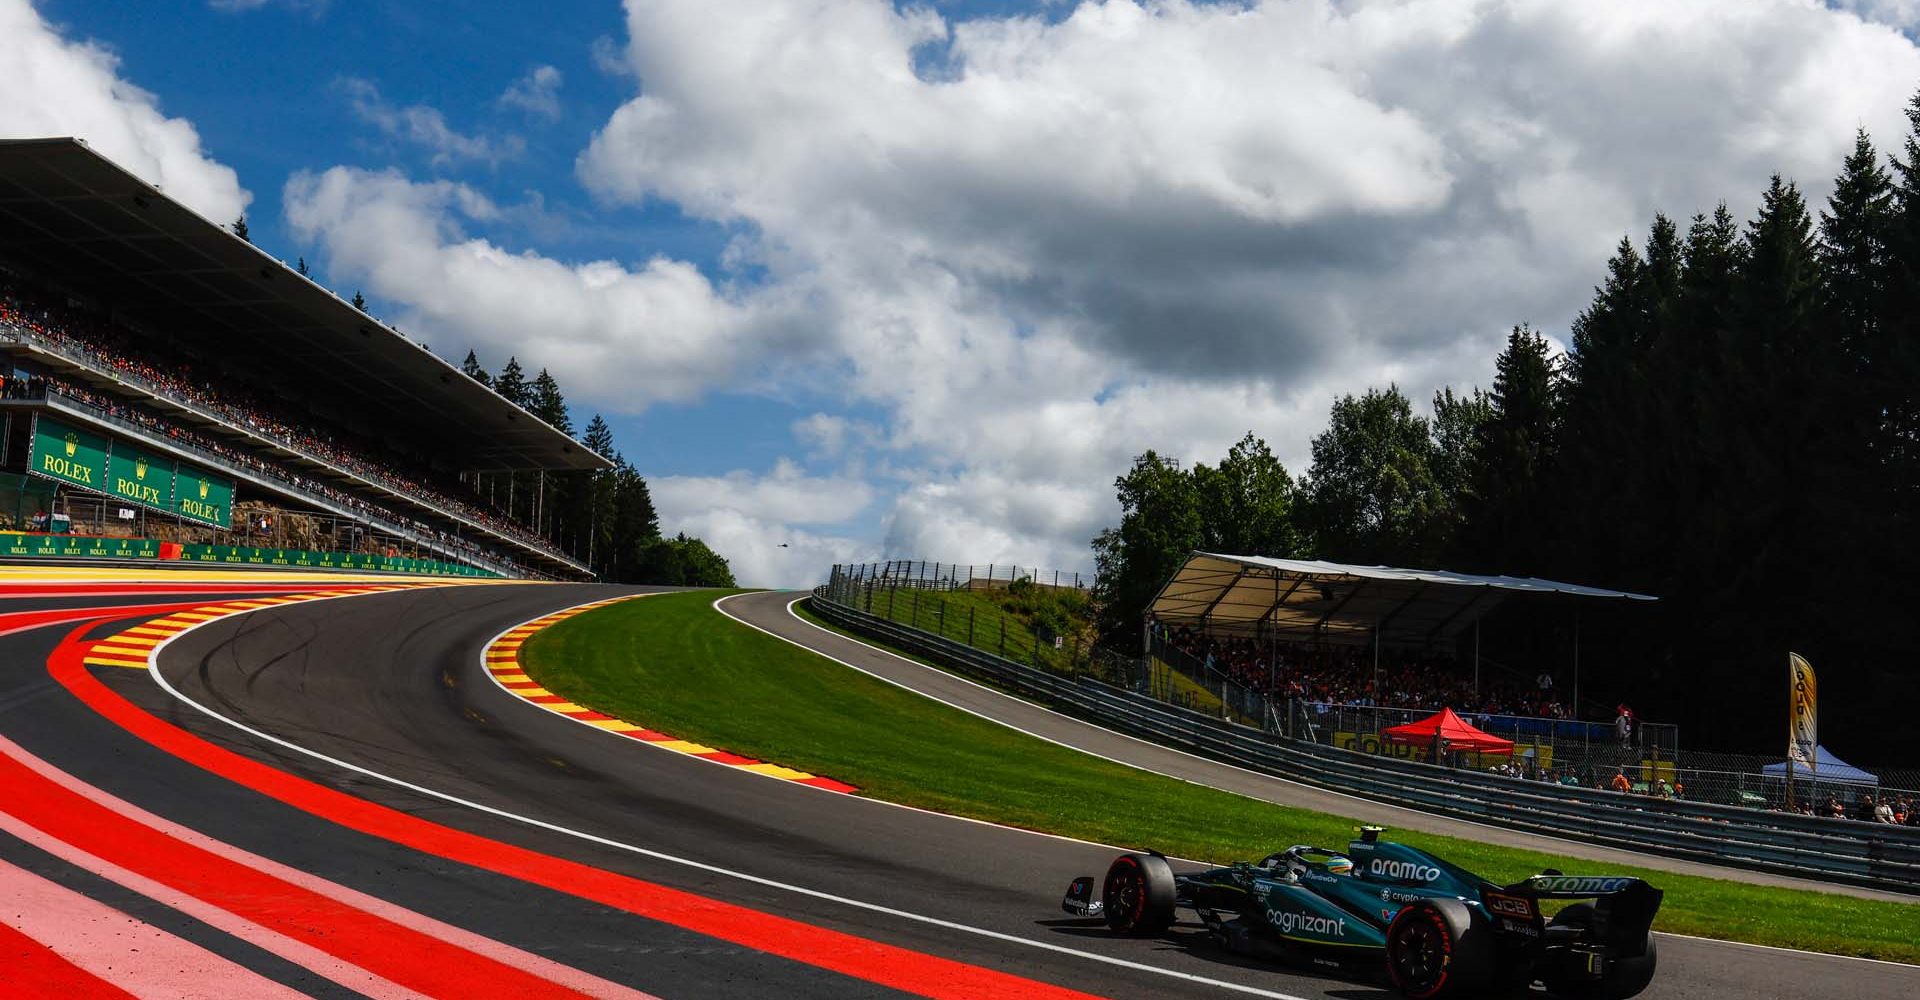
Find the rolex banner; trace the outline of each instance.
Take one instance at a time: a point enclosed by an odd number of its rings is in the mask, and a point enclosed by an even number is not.
[[[229,527],[233,489],[232,482],[183,463],[179,468],[176,484],[175,511],[183,518],[223,528]]]
[[[34,474],[86,489],[126,502],[216,527],[229,528],[233,481],[160,455],[129,442],[110,438],[41,414],[36,418],[28,469]]]
[[[1814,670],[1808,662],[1798,654],[1789,653],[1790,681],[1790,724],[1788,754],[1790,761],[1796,762],[1810,771],[1817,771],[1817,688]]]
[[[100,492],[107,492],[109,442],[104,436],[42,417],[36,419],[29,469],[34,474]]]
[[[109,473],[106,492],[118,498],[158,510],[172,511],[174,495],[175,462],[116,441],[109,459]]]

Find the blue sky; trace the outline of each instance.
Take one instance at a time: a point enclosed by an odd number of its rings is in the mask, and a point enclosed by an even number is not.
[[[637,87],[631,74],[606,64],[606,52],[625,37],[618,3],[546,4],[534,19],[518,3],[269,3],[237,9],[190,3],[161,5],[44,0],[38,9],[67,36],[101,42],[119,56],[125,77],[156,94],[163,112],[193,121],[210,156],[236,170],[253,197],[248,216],[253,242],[290,261],[306,255],[316,278],[348,297],[358,289],[353,279],[331,276],[327,257],[289,231],[282,214],[281,185],[296,171],[346,165],[375,170],[397,168],[415,179],[448,178],[470,185],[505,205],[538,205],[538,215],[480,229],[502,244],[565,259],[641,260],[661,254],[712,269],[737,226],[686,217],[669,201],[636,206],[595,199],[576,179],[573,162],[592,134]],[[768,470],[785,456],[805,464],[788,426],[820,408],[822,401],[794,390],[737,392],[721,387],[693,401],[664,403],[637,414],[606,411],[623,455],[649,476],[712,477],[743,469]],[[525,144],[498,160],[437,161],[431,149],[384,134],[355,110],[352,81],[366,81],[393,107],[433,107],[456,133]],[[502,102],[502,95],[542,65],[560,71],[553,116]],[[437,352],[457,362],[472,344],[438,335],[430,341]],[[877,521],[847,526],[877,552],[883,527]],[[401,309],[375,292],[367,295],[376,314],[394,317]],[[601,408],[577,400],[576,427]],[[495,370],[506,360],[500,351],[483,352],[483,361]],[[544,360],[531,352],[519,358],[532,374]],[[879,414],[855,405],[844,411],[875,420]]]
[[[1773,171],[1794,177],[1817,205],[1859,125],[1890,148],[1906,127],[1899,111],[1920,81],[1919,0],[1498,0],[1465,6],[1448,0],[1010,0],[902,5],[883,0],[661,0],[548,4],[221,0],[169,4],[0,0],[0,135],[74,134],[222,222],[250,195],[253,240],[288,260],[305,255],[319,278],[457,362],[471,346],[495,369],[509,353],[559,376],[581,422],[600,411],[654,489],[665,527],[706,537],[751,585],[805,585],[838,560],[901,558],[1091,569],[1090,538],[1118,517],[1111,483],[1142,450],[1210,462],[1251,429],[1299,475],[1336,396],[1394,382],[1415,399],[1484,382],[1506,330],[1523,321],[1561,341],[1621,234],[1640,235],[1656,210],[1684,219],[1723,200],[1744,216]]]
[[[291,262],[306,253],[317,278],[350,297],[354,282],[330,280],[324,258],[289,233],[282,217],[281,186],[294,171],[344,164],[372,169],[397,167],[413,176],[457,178],[508,204],[537,199],[548,217],[540,225],[502,225],[495,236],[509,246],[533,245],[559,257],[641,259],[660,252],[711,267],[727,240],[728,226],[684,218],[670,203],[638,207],[596,203],[574,178],[573,159],[617,106],[634,92],[634,80],[595,67],[594,42],[623,36],[618,3],[574,2],[543,5],[539,19],[528,19],[519,3],[292,3],[274,0],[253,9],[227,10],[197,3],[153,4],[45,0],[39,8],[70,35],[102,41],[121,57],[126,78],[157,94],[163,112],[193,121],[212,157],[234,168],[254,197],[248,217],[254,242]],[[435,164],[430,150],[385,136],[354,112],[344,80],[370,80],[390,104],[433,106],[460,133],[522,138],[525,152],[496,161]],[[708,440],[682,451],[664,445],[704,421],[683,409],[658,415],[671,435],[647,433],[641,420],[616,418],[616,431],[629,458],[655,469],[701,473],[727,471]],[[561,70],[559,116],[551,120],[500,104],[501,94],[542,64]],[[772,419],[780,426],[806,411],[762,400],[742,399],[737,421],[733,405],[700,408],[705,420],[722,419],[729,428]],[[433,343],[435,351],[459,361],[469,344]],[[393,315],[392,305],[370,294],[375,311]],[[756,450],[770,463],[764,440]]]

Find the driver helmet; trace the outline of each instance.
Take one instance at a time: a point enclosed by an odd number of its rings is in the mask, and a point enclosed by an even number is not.
[[[1353,863],[1350,859],[1343,856],[1335,856],[1328,860],[1325,867],[1329,873],[1337,875],[1351,875],[1353,870]]]

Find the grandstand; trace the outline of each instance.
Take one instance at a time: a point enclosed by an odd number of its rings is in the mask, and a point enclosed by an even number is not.
[[[73,139],[0,140],[0,350],[7,358],[0,421],[0,529],[72,528],[185,542],[288,544],[287,525],[299,525],[302,544],[413,556],[512,576],[587,577],[586,563],[505,513],[499,483],[542,502],[548,474],[605,470],[611,463],[371,316]]]
[[[1378,731],[1448,706],[1483,720],[1499,717],[1548,733],[1563,732],[1591,739],[1579,719],[1610,718],[1610,707],[1581,699],[1579,614],[1583,606],[1651,603],[1651,596],[1537,579],[1478,575],[1193,551],[1149,603],[1144,641],[1149,658],[1199,679],[1242,716],[1261,719],[1271,698],[1341,716],[1344,731]],[[1478,628],[1487,615],[1516,600],[1535,604],[1526,613],[1535,618],[1553,606],[1572,614],[1572,646],[1565,664],[1536,662],[1523,672],[1504,668],[1483,680]],[[1543,673],[1569,684],[1538,687],[1529,679]],[[1660,740],[1668,749],[1676,737],[1670,726],[1659,726]],[[1652,740],[1655,727],[1641,724],[1642,735]]]

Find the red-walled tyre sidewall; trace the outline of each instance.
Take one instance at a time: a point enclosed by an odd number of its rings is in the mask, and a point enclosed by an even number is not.
[[[1133,936],[1158,936],[1173,924],[1176,889],[1173,873],[1165,859],[1155,855],[1127,854],[1119,857],[1110,866],[1103,885],[1104,915],[1111,930]]]
[[[1477,1000],[1490,994],[1496,957],[1492,930],[1485,917],[1456,899],[1433,899],[1405,906],[1388,927],[1385,958],[1388,974],[1396,988],[1412,1000]],[[1442,937],[1445,958],[1442,970],[1437,976],[1420,982],[1405,982],[1397,956],[1398,950],[1405,947],[1417,921]]]

